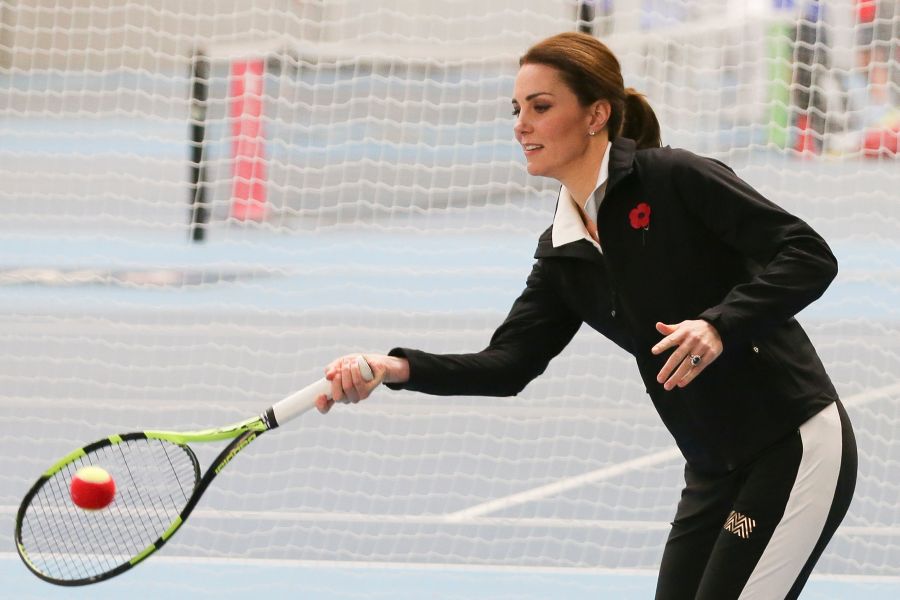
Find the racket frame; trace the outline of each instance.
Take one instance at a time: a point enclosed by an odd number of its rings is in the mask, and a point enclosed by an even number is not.
[[[181,526],[194,509],[205,491],[213,480],[235,456],[260,435],[269,429],[264,418],[260,416],[220,428],[186,432],[164,431],[148,431],[117,434],[93,442],[68,454],[45,471],[26,494],[17,512],[15,530],[15,540],[18,553],[26,566],[39,578],[50,583],[65,586],[78,586],[91,584],[111,578],[132,568],[160,549]],[[154,439],[172,443],[184,451],[189,456],[194,470],[195,486],[185,505],[166,530],[153,542],[128,560],[109,570],[90,577],[78,579],[60,579],[47,575],[30,559],[22,538],[22,529],[28,509],[33,498],[52,477],[67,466],[102,448],[114,446],[126,441]],[[231,442],[223,448],[204,473],[200,476],[200,466],[195,454],[188,444],[192,442],[214,442],[232,438]]]

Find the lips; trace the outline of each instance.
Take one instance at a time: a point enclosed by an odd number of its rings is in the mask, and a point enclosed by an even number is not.
[[[543,148],[543,146],[539,144],[522,144],[523,149],[526,154],[539,150]]]

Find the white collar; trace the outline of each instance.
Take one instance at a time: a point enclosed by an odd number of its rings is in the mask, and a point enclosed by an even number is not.
[[[554,248],[581,239],[586,239],[594,245],[599,251],[600,246],[595,242],[586,229],[581,214],[581,210],[567,188],[563,185],[560,190],[552,231],[552,243]],[[603,198],[596,198],[595,194],[607,181],[609,173],[609,163],[611,143],[608,143],[601,164],[596,185],[587,203],[587,214],[595,216],[599,201]]]

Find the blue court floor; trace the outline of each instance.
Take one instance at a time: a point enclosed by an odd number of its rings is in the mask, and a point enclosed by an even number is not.
[[[245,599],[254,595],[268,599],[357,600],[586,600],[591,599],[640,600],[653,598],[656,574],[650,572],[599,571],[530,568],[494,569],[481,567],[354,564],[282,562],[194,561],[156,557],[115,579],[90,586],[75,588],[56,587],[32,576],[14,554],[0,556],[0,578],[4,582],[3,597],[21,599],[87,599],[96,600],[128,598],[192,598]],[[900,579],[813,577],[802,596],[803,600],[894,600],[900,596]]]

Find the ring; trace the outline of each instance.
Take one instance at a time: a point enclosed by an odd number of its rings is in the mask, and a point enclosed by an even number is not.
[[[699,355],[690,355],[690,362],[692,366],[698,366],[702,360],[702,357]]]

